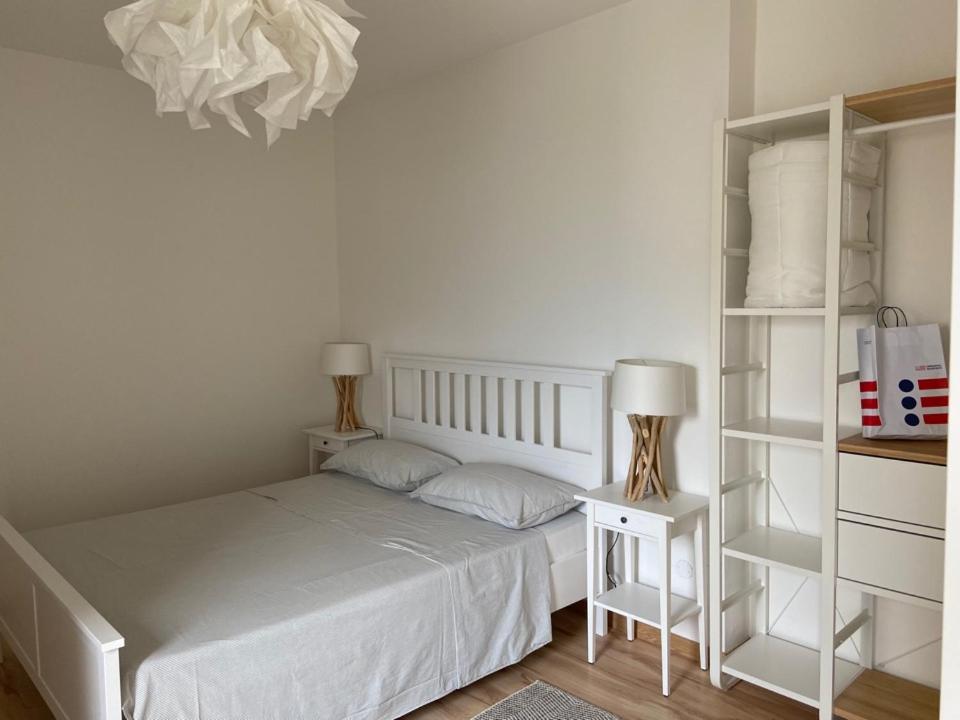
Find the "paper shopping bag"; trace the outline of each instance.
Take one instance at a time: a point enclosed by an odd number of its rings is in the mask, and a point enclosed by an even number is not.
[[[873,326],[857,330],[858,344],[862,433],[865,438],[946,438],[948,418],[948,381],[939,326],[935,324],[924,325],[885,328]]]

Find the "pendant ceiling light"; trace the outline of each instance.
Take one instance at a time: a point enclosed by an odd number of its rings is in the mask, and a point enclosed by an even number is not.
[[[211,127],[201,108],[205,105],[213,112],[224,115],[233,128],[251,137],[234,104],[237,95],[265,119],[268,146],[273,144],[284,129],[293,129],[317,108],[329,116],[350,88],[358,68],[352,51],[359,33],[344,17],[364,17],[340,0],[140,0],[106,14],[104,21],[111,39],[123,52],[123,68],[134,77],[150,85],[155,90],[157,114],[185,111],[193,130]]]

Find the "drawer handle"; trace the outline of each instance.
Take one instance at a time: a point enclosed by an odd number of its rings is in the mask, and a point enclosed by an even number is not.
[[[625,516],[621,516],[620,521],[622,524],[626,524],[628,521],[627,517]]]
[[[329,444],[327,440],[323,440],[322,443],[325,446]]]

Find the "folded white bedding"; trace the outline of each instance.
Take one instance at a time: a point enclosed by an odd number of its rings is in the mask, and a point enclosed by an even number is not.
[[[131,720],[293,720],[394,718],[523,657],[551,640],[549,567],[545,533],[536,530],[518,531],[416,502],[406,496],[339,473],[329,473],[239,493],[35,532],[27,538],[127,639],[121,658],[124,713]]]

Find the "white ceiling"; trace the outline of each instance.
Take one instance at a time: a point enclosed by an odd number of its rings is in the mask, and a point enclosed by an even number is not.
[[[368,18],[355,21],[361,32],[356,52],[361,67],[353,94],[365,94],[416,78],[452,64],[458,63],[623,3],[628,0],[356,0],[351,4]],[[111,67],[119,68],[119,51],[108,40],[101,20],[108,10],[126,4],[125,0],[0,0],[0,46]]]

